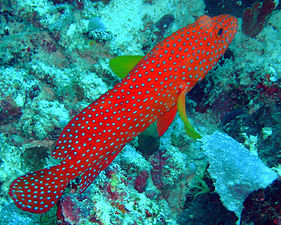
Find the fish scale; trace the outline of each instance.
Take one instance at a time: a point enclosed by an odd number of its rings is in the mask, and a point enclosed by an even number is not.
[[[124,79],[73,118],[63,130],[52,154],[54,158],[63,160],[57,165],[16,178],[10,186],[9,194],[17,206],[23,210],[35,213],[43,213],[47,211],[56,203],[63,193],[68,183],[77,176],[81,176],[80,192],[84,191],[103,170],[109,165],[128,142],[142,132],[151,124],[157,120],[157,129],[160,136],[166,131],[176,114],[177,107],[185,125],[188,121],[185,114],[185,94],[215,66],[218,60],[224,53],[237,31],[237,19],[228,15],[221,15],[216,17],[200,16],[194,24],[184,27],[159,43],[144,57],[134,67]]]

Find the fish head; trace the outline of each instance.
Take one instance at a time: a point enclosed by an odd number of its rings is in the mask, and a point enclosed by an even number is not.
[[[225,14],[217,16],[213,17],[210,17],[205,15],[198,18],[196,22],[199,26],[201,30],[205,31],[203,36],[205,37],[204,40],[206,40],[205,44],[206,44],[205,48],[210,50],[214,55],[218,55],[216,53],[221,56],[224,54],[227,48],[234,38],[238,28],[238,22],[236,17],[230,15],[226,15]],[[217,50],[218,51],[213,51],[213,50]]]
[[[184,67],[188,69],[187,73],[185,69],[179,72],[183,73],[182,74],[181,78],[188,82],[187,84],[191,87],[198,81],[202,80],[209,71],[216,65],[218,61],[223,55],[235,36],[237,32],[238,27],[238,23],[236,18],[230,15],[222,15],[211,17],[204,15],[205,16],[200,16],[192,26],[187,26],[187,43],[188,49],[185,54],[185,58]]]
[[[213,16],[211,25],[212,27],[212,32],[210,32],[210,35],[212,35],[215,46],[215,48],[221,48],[223,49],[222,53],[224,53],[227,48],[232,41],[236,34],[238,29],[238,22],[236,17],[229,15],[220,15],[215,17],[214,18]]]

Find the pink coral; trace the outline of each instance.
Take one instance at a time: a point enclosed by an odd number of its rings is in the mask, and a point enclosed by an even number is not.
[[[153,167],[152,171],[151,169],[151,174],[152,180],[155,186],[159,188],[160,189],[164,187],[165,185],[163,181],[162,182],[163,170],[163,166],[167,164],[167,158],[168,160],[169,156],[164,156],[166,152],[165,151],[161,151],[154,154],[152,160],[151,159],[151,164]]]
[[[7,124],[8,124],[19,118],[22,114],[22,107],[18,107],[14,101],[9,97],[4,97],[4,99],[2,100],[0,100],[0,125]]]
[[[245,34],[251,37],[254,37],[260,33],[269,17],[276,7],[276,1],[272,0],[266,0],[262,1],[258,1],[253,4],[250,8],[248,8],[244,11],[243,18],[242,29]]]
[[[135,180],[134,185],[135,190],[136,190],[140,193],[144,192],[145,189],[147,184],[147,179],[149,178],[149,174],[147,170],[144,170],[140,172],[138,176],[137,176]]]
[[[79,216],[81,212],[80,210],[73,201],[72,201],[70,196],[66,196],[66,197],[60,199],[59,203],[58,204],[57,217],[60,222],[60,223],[57,224],[64,224],[62,225],[69,224],[68,222],[70,222],[72,224],[76,224],[79,222],[80,218],[80,216]]]

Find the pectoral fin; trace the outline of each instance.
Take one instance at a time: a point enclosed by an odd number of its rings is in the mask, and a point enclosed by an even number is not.
[[[188,119],[186,115],[185,104],[185,96],[186,92],[183,91],[180,95],[177,101],[177,106],[179,114],[181,118],[184,123],[185,128],[187,135],[194,139],[202,138],[200,134],[193,128]]]

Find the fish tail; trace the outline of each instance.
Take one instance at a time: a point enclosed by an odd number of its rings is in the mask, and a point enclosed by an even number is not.
[[[62,165],[60,163],[59,165],[47,168],[34,172],[25,175],[20,177],[13,181],[11,185],[10,184],[9,194],[14,201],[17,206],[23,210],[34,213],[44,213],[46,212],[57,203],[64,191],[67,185],[72,177],[69,173],[61,173],[62,169]]]

